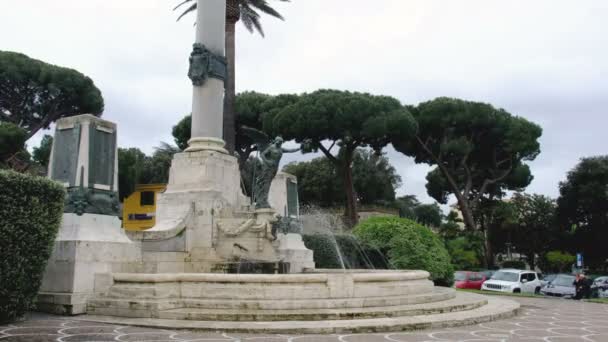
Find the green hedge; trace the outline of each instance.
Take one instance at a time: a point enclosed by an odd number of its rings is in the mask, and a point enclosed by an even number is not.
[[[53,245],[61,220],[65,193],[62,186],[45,178],[29,176],[10,171],[0,171],[0,323],[12,321],[26,313],[32,306],[41,283],[44,270],[52,251]]]
[[[381,250],[387,250],[390,262],[395,268],[404,269],[420,269],[428,271],[436,285],[449,286],[453,285],[453,276],[454,270],[448,252],[439,237],[428,228],[409,219],[393,217],[372,217],[362,222],[355,227],[353,232],[359,239]]]
[[[504,261],[501,266],[503,267],[501,268],[511,268],[515,269],[524,270],[527,268],[526,265],[527,264],[523,261],[517,260],[507,260],[509,261]]]
[[[386,261],[386,258],[382,252],[372,247],[360,242],[355,236],[347,234],[329,235],[331,234],[306,234],[302,236],[305,246],[314,251],[314,260],[316,268],[322,268],[337,269],[342,268],[338,252],[339,250],[343,260],[345,268],[352,269],[369,269],[373,268],[380,269],[385,269],[390,268]]]

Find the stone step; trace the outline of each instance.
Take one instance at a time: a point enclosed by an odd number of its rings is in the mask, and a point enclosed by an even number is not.
[[[453,289],[436,287],[433,292],[415,295],[394,296],[384,297],[327,299],[287,300],[267,299],[240,299],[228,300],[224,299],[170,298],[149,299],[133,296],[129,298],[118,298],[106,296],[99,296],[89,300],[89,307],[95,307],[108,308],[113,306],[119,308],[133,308],[137,310],[163,310],[179,308],[218,309],[250,309],[273,310],[308,309],[328,309],[394,306],[436,302],[454,298],[456,293]],[[142,290],[149,291],[145,286]]]
[[[487,300],[483,298],[458,297],[453,299],[431,303],[407,305],[398,305],[379,307],[351,308],[323,309],[271,310],[249,309],[207,309],[183,308],[159,311],[158,318],[165,319],[205,321],[209,320],[226,321],[303,321],[326,320],[339,320],[392,317],[412,316],[471,310],[487,304]]]
[[[176,298],[150,299],[133,298],[129,299],[100,297],[93,298],[88,301],[88,312],[92,314],[99,314],[118,315],[128,317],[135,317],[145,311],[145,317],[155,317],[159,311],[166,310],[184,308],[202,309],[271,310],[329,309],[377,307],[381,307],[429,303],[448,300],[454,298],[456,291],[446,288],[439,288],[433,293],[428,294],[394,297],[356,298],[320,300],[252,300],[196,299],[192,298],[180,299]]]
[[[160,285],[156,284],[116,284],[111,286],[108,292],[104,297],[115,298],[143,299],[150,298],[158,298],[162,299],[175,297],[179,295],[179,288],[174,286],[164,284]]]
[[[258,309],[265,310],[320,309],[352,308],[393,306],[435,302],[447,300],[454,298],[457,292],[450,288],[435,288],[433,292],[414,295],[391,296],[385,297],[351,298],[329,299],[283,300],[271,299],[267,300],[243,299],[226,300],[224,299],[188,299],[184,301],[184,306],[188,308],[211,309]]]
[[[494,296],[488,297],[465,293],[458,293],[456,298],[467,298],[481,300],[487,300],[488,304],[474,309],[462,311],[442,313],[384,318],[307,321],[206,321],[181,320],[150,318],[132,318],[90,315],[76,317],[71,319],[117,324],[170,329],[182,329],[200,331],[222,331],[229,332],[295,334],[299,333],[304,334],[355,333],[400,331],[460,326],[485,322],[514,316],[519,309],[519,304],[514,301]]]
[[[318,300],[243,300],[239,299],[229,300],[222,299],[168,298],[151,299],[135,298],[112,298],[100,296],[88,300],[88,313],[93,314],[104,314],[116,316],[137,317],[143,313],[145,317],[157,317],[159,311],[165,310],[186,308],[199,309],[265,310],[337,309],[381,307],[408,305],[424,303],[430,303],[449,300],[455,297],[456,293],[452,288],[435,288],[434,292],[426,294],[390,297],[353,298]]]
[[[327,282],[317,282],[308,284],[294,283],[257,283],[253,287],[251,282],[238,283],[234,282],[226,283],[219,281],[199,282],[195,281],[189,282],[172,281],[155,283],[117,282],[110,287],[104,297],[120,299],[154,299],[175,297],[190,298],[236,300],[257,300],[261,299],[286,300],[324,300],[343,296],[336,289],[341,284],[333,284],[329,287]],[[365,282],[357,285],[352,293],[343,293],[347,297],[364,298],[387,297],[398,297],[422,295],[433,291],[432,282],[426,280],[420,280],[385,282]]]

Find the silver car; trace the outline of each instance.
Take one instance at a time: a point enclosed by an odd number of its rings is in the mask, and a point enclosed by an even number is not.
[[[597,296],[601,298],[608,298],[608,276],[605,276],[601,277],[595,278],[592,286],[592,292],[598,293],[597,294]]]
[[[576,290],[574,285],[575,277],[571,275],[565,274],[558,274],[553,280],[549,282],[541,288],[540,293],[547,296],[561,297],[570,298],[575,296]]]

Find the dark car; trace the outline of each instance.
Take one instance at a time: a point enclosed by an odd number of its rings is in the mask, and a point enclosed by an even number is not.
[[[557,274],[554,279],[549,282],[541,288],[540,293],[547,296],[559,297],[563,297],[570,298],[575,296],[576,292],[575,286],[573,284],[575,280],[574,276],[566,274]]]

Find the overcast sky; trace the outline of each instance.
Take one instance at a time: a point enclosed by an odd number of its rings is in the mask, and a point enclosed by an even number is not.
[[[608,153],[608,0],[501,0],[292,0],[275,6],[286,18],[285,22],[265,17],[263,22],[267,38],[249,34],[240,24],[237,33],[236,91],[252,90],[273,94],[312,91],[323,87],[392,95],[408,105],[442,96],[487,102],[542,125],[541,155],[531,164],[534,180],[526,191],[557,197],[559,182],[581,157]],[[162,141],[172,142],[171,128],[191,108],[191,84],[187,77],[188,57],[194,37],[193,15],[176,23],[177,13],[171,11],[177,0],[0,0],[0,50],[17,51],[47,62],[77,69],[92,78],[103,93],[106,105],[103,117],[118,124],[120,147],[138,147],[149,153]],[[388,156],[404,180],[398,194],[416,194],[422,201],[431,202],[424,188],[427,166],[414,164],[411,159],[389,149]],[[287,155],[284,161],[310,159],[312,155]],[[36,146],[40,134],[28,143]]]

